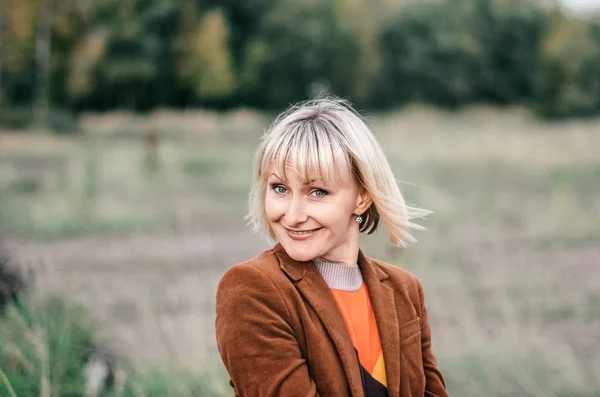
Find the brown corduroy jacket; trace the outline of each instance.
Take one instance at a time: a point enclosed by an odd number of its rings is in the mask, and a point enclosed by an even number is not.
[[[312,262],[298,262],[290,258],[279,244],[254,259],[233,267],[222,277],[217,291],[216,318],[216,335],[219,351],[229,374],[236,396],[261,397],[281,396],[364,397],[358,361],[350,336],[332,293]],[[390,397],[447,396],[444,380],[431,349],[431,334],[421,286],[416,277],[401,269],[367,257],[360,251],[358,261],[376,318],[385,362],[388,392]]]

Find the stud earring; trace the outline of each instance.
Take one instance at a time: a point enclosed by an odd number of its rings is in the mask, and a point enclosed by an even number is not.
[[[362,215],[361,217],[360,215],[356,217],[355,220],[357,224],[361,224],[363,221]]]

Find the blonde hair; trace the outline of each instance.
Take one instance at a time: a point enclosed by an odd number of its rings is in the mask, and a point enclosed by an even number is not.
[[[355,111],[347,101],[336,98],[323,98],[303,102],[292,106],[277,117],[263,136],[257,149],[254,161],[254,176],[249,198],[250,209],[247,218],[254,231],[264,230],[272,240],[276,241],[275,234],[268,221],[265,210],[265,197],[268,176],[273,171],[285,178],[285,167],[290,167],[306,180],[310,180],[316,170],[326,184],[336,178],[347,180],[353,177],[359,186],[365,189],[370,195],[374,203],[362,214],[363,220],[359,230],[371,234],[377,229],[380,222],[384,224],[392,243],[404,247],[417,240],[410,234],[409,229],[424,230],[421,226],[414,224],[410,220],[426,216],[430,211],[407,206],[404,198],[383,151],[362,117]]]

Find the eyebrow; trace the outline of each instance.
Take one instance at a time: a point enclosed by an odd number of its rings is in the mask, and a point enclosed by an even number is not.
[[[274,176],[279,179],[283,181],[285,180],[285,179],[274,173],[272,173],[268,176]]]
[[[319,181],[323,181],[322,178],[317,178],[319,179],[313,179],[309,181],[305,182],[302,183],[305,185],[306,185]],[[285,181],[285,179],[281,177],[274,173],[272,173],[268,176],[274,176],[280,180],[283,181]]]

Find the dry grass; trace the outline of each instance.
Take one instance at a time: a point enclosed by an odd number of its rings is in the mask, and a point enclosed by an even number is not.
[[[386,150],[411,203],[435,211],[424,223],[429,230],[417,236],[421,243],[405,251],[390,248],[383,233],[363,238],[364,249],[371,255],[402,266],[418,275],[424,286],[434,334],[434,348],[453,395],[526,396],[597,396],[600,391],[600,267],[600,121],[574,121],[551,124],[539,122],[520,110],[508,112],[476,107],[457,114],[416,107],[407,110],[374,116],[371,124]],[[145,118],[126,115],[91,116],[85,119],[86,135],[67,139],[26,135],[10,136],[11,145],[0,144],[0,185],[5,192],[0,197],[13,215],[1,217],[15,236],[9,243],[14,255],[39,275],[36,282],[46,292],[58,292],[89,307],[104,324],[104,339],[146,365],[166,358],[196,369],[215,359],[213,324],[214,291],[220,275],[230,266],[267,248],[263,239],[245,230],[243,223],[252,152],[268,119],[244,110],[230,115],[159,113]],[[7,166],[15,158],[54,157],[66,158],[66,171],[25,171]],[[143,139],[151,130],[159,135],[158,158],[150,158]],[[37,214],[21,218],[13,214]]]

